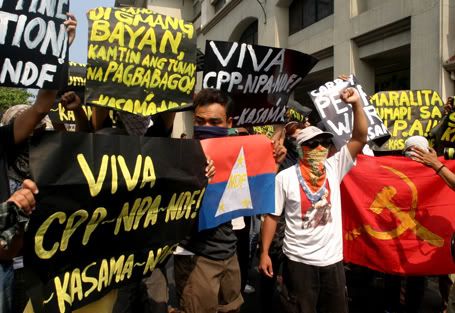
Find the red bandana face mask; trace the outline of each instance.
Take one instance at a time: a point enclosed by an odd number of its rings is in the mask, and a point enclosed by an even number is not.
[[[303,163],[307,163],[308,165],[312,165],[320,163],[324,163],[327,158],[329,150],[321,145],[316,146],[318,147],[312,148],[308,146],[303,146],[301,147],[302,151],[301,160]]]
[[[300,158],[300,165],[307,169],[308,176],[306,177],[309,181],[310,187],[320,187],[319,184],[325,177],[325,168],[324,164],[327,158],[329,149],[320,145],[314,148],[311,148],[307,146],[302,146],[301,148],[302,154]]]
[[[313,148],[306,146],[301,147],[302,153],[298,167],[298,174],[301,187],[300,189],[302,222],[302,228],[306,229],[324,225],[331,221],[330,189],[326,179],[325,162],[329,152],[328,148],[319,145]]]

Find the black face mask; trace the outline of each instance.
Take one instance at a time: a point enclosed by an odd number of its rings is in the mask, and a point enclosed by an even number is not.
[[[228,128],[223,127],[211,126],[194,126],[194,139],[198,139],[200,140],[214,138],[224,137],[228,136]]]

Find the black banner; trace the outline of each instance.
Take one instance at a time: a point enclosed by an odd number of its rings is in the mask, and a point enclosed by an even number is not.
[[[386,127],[377,113],[374,106],[370,102],[362,87],[358,82],[355,76],[351,75],[348,80],[337,79],[326,83],[315,90],[308,93],[312,99],[324,125],[327,131],[334,133],[333,141],[337,149],[341,148],[351,137],[353,125],[353,118],[352,109],[350,105],[343,102],[340,98],[340,92],[347,87],[352,87],[358,90],[363,106],[363,108],[368,120],[368,141],[371,141],[378,146],[382,145],[390,138],[390,134]]]
[[[144,116],[148,116],[168,110],[177,110],[191,106],[192,94],[195,86],[196,60],[196,38],[192,24],[176,18],[155,13],[148,9],[132,8],[107,8],[99,7],[88,12],[89,26],[89,35],[86,102],[100,106]]]
[[[294,50],[277,48],[233,42],[206,41],[203,85],[204,89],[209,87],[222,90],[228,93],[234,99],[233,121],[235,126],[254,125],[263,125],[279,123],[284,123],[286,107],[290,93],[313,67],[317,62],[316,58]]]
[[[68,39],[64,23],[69,6],[69,0],[41,1],[28,0],[18,1],[7,0],[0,3],[0,85],[12,87],[33,88],[58,89],[62,80],[66,76],[68,55],[67,50]]]
[[[451,111],[446,115],[444,115],[438,125],[432,129],[430,133],[431,143],[433,143],[434,148],[438,151],[438,154],[442,154],[444,148],[450,147],[451,148],[455,148],[455,112]],[[449,159],[453,159],[452,157]]]
[[[66,92],[73,91],[77,93],[83,103],[85,96],[86,74],[86,64],[79,63],[70,61],[69,64],[68,79],[66,85],[60,89],[58,96],[48,115],[53,122],[65,124],[66,129],[72,131],[76,129],[75,120],[75,116],[74,112],[65,108],[61,103],[60,97]],[[92,107],[81,103],[82,110],[83,109],[88,120],[90,120],[92,115]],[[112,111],[110,112],[111,120],[113,117]]]
[[[85,95],[86,77],[87,65],[85,64],[74,62],[69,62],[68,88],[67,86],[68,91],[74,91],[80,95],[82,96],[82,100],[85,98],[84,93]]]
[[[303,106],[298,102],[294,100],[290,99],[288,103],[287,121],[295,121],[304,123],[306,121],[306,117],[313,111],[310,108]]]
[[[403,150],[405,141],[409,137],[418,135],[428,137],[431,131],[439,122],[442,118],[444,110],[444,104],[438,93],[432,90],[404,90],[402,91],[386,91],[377,93],[371,97],[370,101],[375,106],[379,117],[381,118],[391,134],[391,138],[382,146],[378,150],[386,151],[391,150]]]
[[[39,277],[28,280],[30,289],[42,288],[44,302],[44,312],[69,312],[97,299],[112,289],[131,280],[150,274],[152,270],[172,253],[178,242],[188,235],[198,217],[198,212],[207,182],[205,175],[206,160],[199,142],[194,140],[185,140],[59,132],[47,134],[38,138],[33,138],[30,153],[30,161],[32,176],[41,191],[37,196],[37,206],[29,223],[25,241],[25,267]],[[44,285],[38,286],[31,281],[39,281]]]

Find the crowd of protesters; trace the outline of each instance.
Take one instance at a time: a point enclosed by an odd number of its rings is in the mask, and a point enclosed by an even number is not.
[[[275,213],[261,217],[241,218],[201,232],[194,230],[175,250],[173,266],[178,304],[176,310],[189,313],[239,312],[244,301],[242,293],[254,287],[248,285],[248,272],[259,245],[259,300],[256,312],[271,312],[278,277],[282,312],[319,313],[346,313],[348,309],[342,235],[340,182],[352,167],[367,142],[367,121],[358,92],[351,87],[341,91],[340,98],[353,107],[354,123],[351,139],[338,152],[334,151],[331,139],[334,135],[308,123],[290,122],[284,127],[279,125],[271,143],[278,170],[276,178]],[[0,312],[33,312],[26,292],[21,271],[23,267],[21,255],[23,234],[29,218],[35,207],[35,197],[40,188],[31,180],[28,164],[27,139],[43,129],[61,130],[61,125],[53,125],[46,116],[54,103],[58,91],[41,90],[32,106],[16,106],[4,113],[0,130],[0,260]],[[67,92],[61,98],[61,103],[69,110],[74,110],[77,124],[76,131],[115,135],[171,137],[175,113],[165,112],[148,118],[121,112],[115,112],[113,120],[108,109],[95,107],[90,121],[81,108],[81,100],[75,92]],[[109,293],[101,299],[82,308],[76,312],[168,312],[167,267],[163,266],[154,270],[151,276],[131,282]],[[231,113],[232,100],[220,90],[202,89],[194,98],[194,139],[202,139],[228,136],[233,125]],[[451,188],[455,189],[455,175],[437,158],[436,151],[418,141],[409,143],[408,155],[414,160],[432,168]],[[76,24],[75,17],[70,14],[66,23],[70,42],[74,39]],[[216,165],[207,155],[206,175],[210,179],[215,175]],[[415,306],[405,312],[419,312],[419,307]],[[245,129],[238,129],[236,135],[249,132]],[[446,302],[450,298],[446,291]],[[188,136],[182,133],[182,140]],[[449,312],[454,309],[449,305]]]

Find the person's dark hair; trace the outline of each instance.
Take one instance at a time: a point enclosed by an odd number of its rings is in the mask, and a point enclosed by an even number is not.
[[[304,123],[294,121],[287,123],[284,128],[286,129],[285,130],[286,136],[290,136],[294,135],[295,132],[299,129],[304,129],[305,127]]]
[[[210,105],[214,103],[218,103],[225,107],[227,118],[232,117],[232,100],[227,94],[222,91],[212,88],[206,88],[199,91],[196,95],[193,101],[194,105],[194,109],[200,106],[206,106]]]

